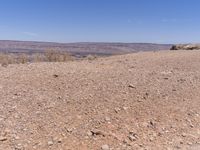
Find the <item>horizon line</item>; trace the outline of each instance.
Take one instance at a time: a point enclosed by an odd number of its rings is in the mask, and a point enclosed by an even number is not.
[[[43,43],[49,43],[64,44],[74,44],[78,43],[76,44],[80,43],[79,44],[83,43],[81,44],[92,43],[90,44],[94,43],[101,44],[105,43],[109,43],[111,44],[113,43],[118,44],[116,43],[123,44],[157,44],[166,45],[181,44],[192,44],[188,42],[189,43],[167,43],[151,42],[128,42],[114,41],[110,42],[112,41],[105,42],[107,41],[86,41],[70,42],[64,42],[50,41],[34,40],[12,40],[4,39],[6,40],[0,39],[0,41],[4,41],[7,42],[5,41],[16,42],[28,42]]]

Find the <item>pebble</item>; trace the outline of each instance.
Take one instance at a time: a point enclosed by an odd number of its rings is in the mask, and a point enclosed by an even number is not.
[[[128,87],[131,88],[135,88],[133,89],[137,88],[133,85],[131,84],[130,83]]]
[[[123,110],[128,110],[128,107],[123,107]]]
[[[109,117],[105,117],[105,121],[109,122],[111,119]]]
[[[105,133],[102,131],[95,129],[91,131],[92,135],[97,136],[105,136]]]
[[[58,78],[58,75],[56,74],[53,75],[54,78]]]
[[[135,133],[131,131],[129,134],[130,134],[128,137],[131,142],[132,140],[132,142],[137,140],[137,134],[135,134]]]
[[[58,141],[58,143],[62,143],[62,139],[58,139],[57,143]]]
[[[114,109],[117,114],[120,110],[120,108],[116,108]]]
[[[187,136],[185,132],[184,134],[183,132],[182,137],[186,137]]]
[[[94,134],[90,131],[88,131],[87,134],[88,136],[92,136]]]
[[[67,131],[68,132],[70,133],[74,130],[72,128],[68,128]]]
[[[135,136],[131,135],[130,135],[127,137],[131,140],[129,141],[136,141],[137,139]]]
[[[15,136],[14,135],[15,140],[19,140],[20,138],[21,137]]]
[[[0,141],[2,142],[7,140],[7,138],[5,137],[0,136]]]
[[[104,145],[100,148],[103,150],[110,150],[109,146],[108,145]]]
[[[53,141],[48,141],[48,146],[52,146],[53,145]]]

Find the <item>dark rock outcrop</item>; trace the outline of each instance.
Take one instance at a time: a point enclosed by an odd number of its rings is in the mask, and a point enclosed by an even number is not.
[[[171,49],[169,50],[200,50],[200,44],[181,44],[177,45],[173,45]]]

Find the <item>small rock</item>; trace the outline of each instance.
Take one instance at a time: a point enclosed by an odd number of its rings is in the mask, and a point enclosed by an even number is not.
[[[136,141],[137,139],[135,136],[131,135],[128,136],[128,137],[130,141]]]
[[[15,150],[20,150],[24,149],[24,148],[20,142],[19,145],[18,143],[15,147]]]
[[[104,145],[100,148],[103,150],[110,150],[109,146],[108,145]]]
[[[56,78],[59,76],[56,74],[54,74],[53,77]]]
[[[182,141],[180,141],[180,144],[184,144],[184,142]]]
[[[58,143],[62,143],[62,139],[58,139],[57,141]]]
[[[130,134],[128,137],[131,142],[132,140],[132,142],[137,140],[137,134],[131,131],[129,134]]]
[[[192,128],[194,128],[194,125],[191,123],[189,126]]]
[[[151,137],[149,139],[151,143],[154,139],[154,137]]]
[[[91,131],[91,132],[93,136],[99,136],[97,135],[104,136],[105,136],[105,133],[99,130],[94,129],[94,130]]]
[[[182,137],[186,137],[187,136],[184,132],[182,135]]]
[[[2,142],[7,140],[7,138],[5,137],[0,136],[0,141]]]
[[[68,133],[72,133],[73,129],[72,128],[68,128],[67,131]]]
[[[14,136],[15,140],[19,140],[21,138],[18,136]]]
[[[88,136],[92,136],[94,134],[90,131],[88,131],[87,134]]]
[[[60,96],[58,96],[58,99],[62,99],[62,97]]]
[[[123,107],[123,110],[128,110],[128,107]]]
[[[114,109],[117,114],[120,110],[120,108],[116,108]]]
[[[52,146],[53,145],[53,141],[48,141],[48,146]]]
[[[148,123],[153,127],[155,127],[156,123],[152,120]]]
[[[129,84],[129,86],[127,87],[135,89],[137,87],[133,86],[135,85]]]
[[[109,122],[111,119],[109,117],[105,117],[105,121]]]

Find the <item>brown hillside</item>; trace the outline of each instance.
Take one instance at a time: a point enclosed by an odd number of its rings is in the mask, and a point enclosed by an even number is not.
[[[85,61],[62,63],[38,63],[19,65],[10,65],[7,67],[0,67],[0,149],[3,150],[48,150],[112,150],[149,150],[200,149],[200,55],[199,51],[167,51],[165,52],[147,52],[102,58],[92,61]]]

